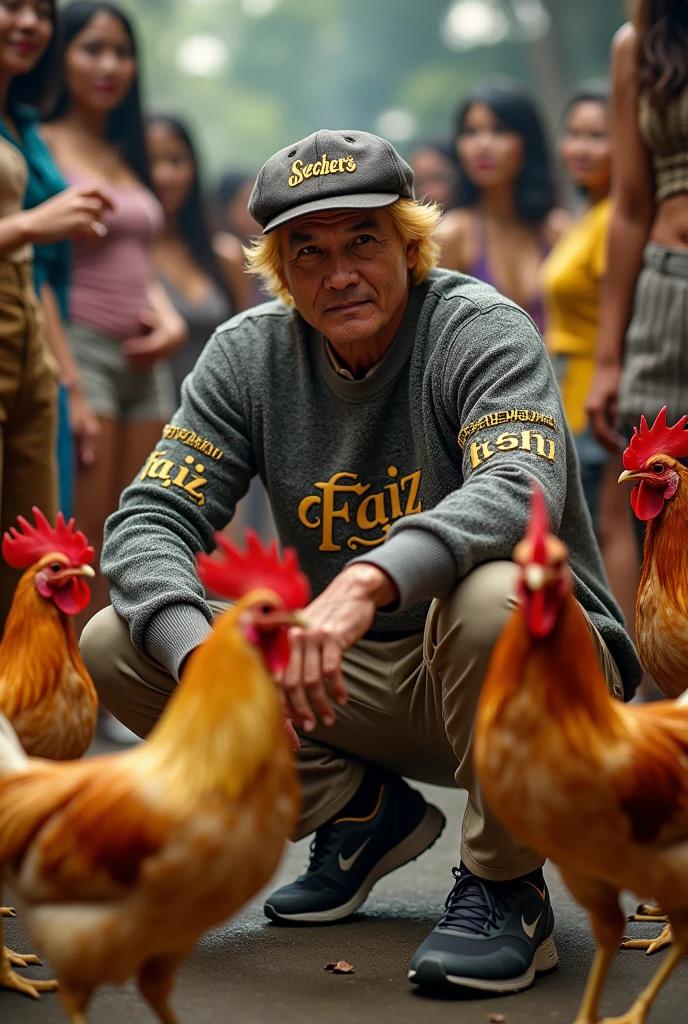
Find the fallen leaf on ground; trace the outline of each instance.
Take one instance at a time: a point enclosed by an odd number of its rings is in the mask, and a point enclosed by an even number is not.
[[[507,1024],[507,1018],[503,1014],[497,1013],[491,1013],[488,1019],[491,1024]]]
[[[324,969],[327,971],[331,971],[336,974],[350,974],[354,973],[354,968],[344,960],[341,960],[336,962],[331,962],[326,965]]]

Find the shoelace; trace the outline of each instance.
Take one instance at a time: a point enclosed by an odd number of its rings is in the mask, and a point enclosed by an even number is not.
[[[455,867],[452,870],[456,882],[445,902],[445,912],[439,924],[440,928],[451,927],[475,934],[489,935],[489,930],[504,919],[505,913],[512,901],[512,896],[507,885],[490,885],[471,873]]]
[[[315,836],[310,845],[310,858],[307,873],[317,872],[329,855],[333,847],[339,839],[339,829],[334,825],[327,825],[317,830]]]

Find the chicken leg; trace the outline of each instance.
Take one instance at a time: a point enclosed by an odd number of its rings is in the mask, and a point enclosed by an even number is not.
[[[86,1012],[93,993],[90,991],[73,988],[63,982],[60,986],[60,1000],[67,1016],[71,1024],[88,1024]]]
[[[636,1000],[630,1010],[622,1016],[613,1018],[606,1018],[599,1024],[645,1024],[650,1009],[659,992],[686,952],[688,947],[682,944],[675,944],[649,984]]]
[[[599,946],[589,976],[580,1010],[575,1024],[598,1024],[598,1009],[600,1000],[610,966],[616,951],[616,944],[605,946]]]
[[[138,980],[139,988],[143,997],[151,1007],[162,1024],[178,1024],[178,1020],[169,1004],[169,999],[180,960],[176,958],[161,958],[152,960],[145,964],[140,973]]]

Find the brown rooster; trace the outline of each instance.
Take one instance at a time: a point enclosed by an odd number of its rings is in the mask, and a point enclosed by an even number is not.
[[[85,608],[90,600],[90,591],[83,578],[94,577],[94,571],[90,565],[94,554],[83,533],[74,531],[74,520],[66,524],[61,513],[54,530],[39,509],[34,508],[35,527],[19,516],[19,529],[12,527],[2,540],[2,556],[14,568],[26,569],[16,589],[0,646],[0,711],[9,719],[27,754],[58,760],[79,758],[86,752],[93,738],[97,713],[96,691],[80,656],[71,617]],[[0,985],[18,988],[32,996],[55,988],[55,982],[29,982],[6,970]],[[4,950],[10,964],[21,967],[39,962],[35,956]],[[0,916],[14,916],[11,908],[0,908]]]
[[[646,705],[625,705],[611,697],[596,656],[588,622],[573,593],[565,546],[548,532],[544,498],[539,490],[535,495],[527,537],[515,548],[514,559],[521,567],[520,604],[508,622],[497,645],[486,676],[477,715],[475,752],[476,766],[487,799],[506,827],[520,840],[557,864],[570,891],[589,913],[599,948],[576,1024],[598,1024],[598,1007],[607,972],[626,925],[618,895],[624,890],[650,894],[667,909],[676,940],[651,985],[637,998],[630,1011],[613,1024],[644,1024],[657,993],[688,947],[688,702],[678,700]]]
[[[676,460],[688,456],[688,430],[683,430],[688,419],[685,415],[672,427],[667,427],[665,406],[650,429],[644,417],[623,455],[624,471],[619,478],[620,482],[629,480],[635,482],[630,499],[635,516],[647,522],[641,582],[636,606],[636,627],[638,651],[643,664],[665,695],[671,698],[678,697],[688,687],[688,471]]]
[[[239,602],[219,619],[212,634],[188,659],[181,682],[145,746],[117,754],[63,764],[27,758],[7,723],[0,718],[0,867],[18,895],[29,934],[56,970],[62,1002],[72,1024],[84,1024],[91,994],[103,983],[120,984],[135,976],[142,993],[163,1024],[175,1024],[168,1000],[177,970],[203,932],[233,914],[266,884],[278,863],[299,814],[296,774],[271,673],[283,669],[289,657],[288,628],[301,620],[295,611],[307,603],[309,588],[291,551],[280,562],[275,549],[265,552],[253,538],[245,557],[217,534],[221,558],[199,555],[199,574],[207,588]]]
[[[676,698],[688,687],[688,472],[678,459],[688,456],[688,430],[684,429],[688,417],[684,416],[673,427],[667,427],[665,406],[650,429],[643,416],[623,456],[624,471],[619,478],[620,482],[631,480],[634,484],[630,498],[633,510],[638,519],[647,522],[641,580],[636,605],[636,630],[638,651],[644,666],[667,697]],[[668,924],[657,939],[634,939],[624,943],[624,947],[645,949],[651,954],[665,948],[671,941],[671,930]],[[660,909],[641,905],[630,921],[667,921]]]

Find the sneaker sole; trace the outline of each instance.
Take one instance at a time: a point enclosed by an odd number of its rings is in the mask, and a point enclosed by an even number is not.
[[[387,852],[368,874],[355,894],[345,903],[337,907],[324,911],[295,914],[280,913],[269,903],[264,904],[264,912],[269,919],[276,923],[299,923],[310,924],[335,922],[350,916],[363,904],[374,885],[384,876],[402,866],[415,860],[434,845],[444,830],[446,819],[440,810],[433,805],[428,804],[423,818],[416,828],[400,843]]]
[[[558,956],[552,935],[536,949],[531,967],[521,976],[510,979],[491,979],[463,977],[447,974],[441,959],[430,956],[422,961],[417,969],[408,971],[408,979],[416,984],[429,988],[446,989],[449,985],[501,994],[519,992],[531,986],[537,975],[547,973],[555,969],[558,963]]]

